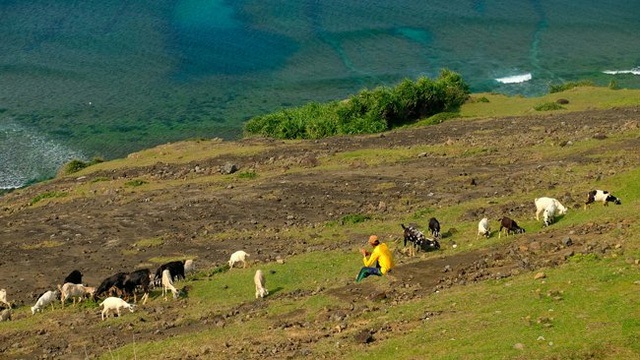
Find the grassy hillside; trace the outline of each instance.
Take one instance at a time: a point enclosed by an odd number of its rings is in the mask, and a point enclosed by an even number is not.
[[[628,359],[640,357],[639,267],[640,261],[640,127],[638,91],[580,88],[535,99],[478,93],[460,111],[461,118],[426,127],[419,124],[380,136],[340,137],[314,141],[276,141],[252,138],[236,142],[205,140],[168,144],[88,167],[79,172],[4,195],[0,200],[0,222],[6,225],[0,239],[9,258],[0,264],[10,296],[16,303],[12,322],[0,322],[0,352],[3,358],[65,357],[114,359],[153,358],[219,358],[464,359]],[[73,266],[81,267],[90,286],[113,272],[140,267],[155,267],[166,260],[195,258],[199,270],[177,285],[188,290],[179,301],[163,300],[156,288],[149,303],[116,319],[101,322],[96,302],[30,315],[31,293],[46,288]],[[390,245],[397,260],[396,279],[370,278],[356,285],[354,278],[362,264],[358,250],[374,232]],[[424,231],[431,215],[439,218],[445,233],[440,251],[409,256],[402,243],[400,223],[416,223]],[[534,219],[533,199],[544,195],[558,198],[570,211],[549,228]],[[596,188],[607,189],[623,200],[620,206],[596,204],[583,209],[586,191]],[[497,220],[505,214],[517,220],[527,234],[499,238]],[[227,269],[228,253],[241,248],[253,254],[247,269]],[[252,277],[258,267],[266,273],[269,297],[255,301]],[[476,237],[477,221],[486,215],[492,223],[491,238]],[[535,105],[569,99],[564,110],[536,112]],[[239,163],[240,171],[227,175],[217,171],[222,164]]]

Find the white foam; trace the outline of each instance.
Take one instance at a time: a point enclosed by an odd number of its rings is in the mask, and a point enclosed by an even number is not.
[[[515,75],[506,77],[498,78],[494,79],[497,81],[504,84],[508,84],[521,83],[528,81],[532,79],[532,75],[531,73],[527,73],[525,74]]]
[[[603,71],[603,73],[611,75],[623,74],[627,74],[640,75],[640,67],[636,67],[629,70],[609,70]]]
[[[62,164],[72,159],[84,159],[83,155],[41,134],[36,134],[31,130],[18,124],[10,119],[2,119],[0,126],[0,170],[0,189],[19,188],[34,180],[53,176]]]

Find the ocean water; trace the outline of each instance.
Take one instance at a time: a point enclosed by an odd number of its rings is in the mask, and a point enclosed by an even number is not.
[[[191,0],[153,1],[77,0],[53,1],[0,0],[0,188],[16,187],[54,175],[57,169],[70,159],[115,158],[146,147],[177,140],[219,137],[231,139],[241,136],[243,122],[251,117],[307,102],[340,99],[365,88],[395,84],[405,78],[435,77],[443,67],[459,72],[475,92],[489,91],[530,96],[546,93],[550,84],[586,79],[605,86],[614,78],[621,87],[640,88],[640,2],[614,0],[610,1],[526,0],[498,1],[475,0],[387,1]]]

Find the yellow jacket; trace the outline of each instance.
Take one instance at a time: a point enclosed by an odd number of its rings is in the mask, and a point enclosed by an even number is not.
[[[366,267],[375,267],[376,261],[380,266],[380,270],[382,274],[386,273],[394,267],[394,263],[392,255],[385,242],[380,244],[376,246],[371,254],[367,259],[366,255],[363,259],[364,265]]]

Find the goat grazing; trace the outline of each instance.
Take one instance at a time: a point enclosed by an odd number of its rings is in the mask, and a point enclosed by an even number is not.
[[[265,287],[266,282],[264,274],[262,270],[257,270],[254,276],[254,281],[256,290],[255,295],[256,299],[261,298],[263,298],[270,293],[268,291]]]
[[[154,278],[154,283],[157,287],[162,284],[162,276],[164,270],[168,269],[170,272],[173,281],[181,279],[185,279],[185,261],[174,261],[163,264],[157,268]]]
[[[120,272],[105,278],[97,288],[93,295],[93,299],[96,300],[96,298],[104,294],[111,294],[113,288],[118,289],[118,291],[122,292],[124,288],[124,282],[127,276],[127,274],[123,272]]]
[[[237,263],[242,262],[244,269],[246,266],[246,258],[251,256],[244,251],[240,250],[235,252],[230,256],[229,265],[230,268],[233,268],[234,264]]]
[[[440,239],[440,234],[441,236],[440,230],[441,230],[439,221],[434,217],[433,217],[429,219],[428,227],[431,232],[432,236],[436,239]]]
[[[5,304],[9,307],[7,308],[11,308],[11,304],[7,301],[7,294],[6,289],[0,289],[0,303]]]
[[[607,191],[599,190],[593,190],[588,193],[587,200],[585,203],[584,208],[586,209],[588,205],[594,202],[602,202],[604,206],[607,206],[609,202],[611,202],[617,205],[621,205],[621,200],[611,194]]]
[[[563,215],[567,213],[567,208],[562,205],[557,199],[554,198],[544,197],[533,199],[536,207],[536,220],[540,220],[539,219],[540,214],[544,212],[547,208],[553,205],[555,208],[553,215],[555,218],[555,215]]]
[[[149,269],[140,269],[127,274],[123,282],[123,288],[124,292],[127,296],[134,295],[134,303],[137,303],[137,294],[136,290],[140,287],[144,294],[141,299],[144,306],[149,296],[149,289],[151,281],[151,273]]]
[[[162,286],[163,290],[162,294],[165,300],[167,299],[166,295],[168,289],[172,292],[174,300],[178,298],[178,291],[173,284],[172,277],[169,269],[165,269],[162,273]]]
[[[190,259],[189,259],[184,262],[184,268],[185,274],[195,272],[196,268],[194,260]]]
[[[556,205],[552,203],[544,209],[543,216],[543,222],[544,226],[548,226],[552,224],[555,221]]]
[[[74,270],[64,279],[63,284],[69,283],[78,284],[82,284],[82,278],[83,274],[78,270]]]
[[[501,224],[499,232],[499,238],[501,237],[501,233],[504,231],[507,237],[510,233],[517,234],[521,233],[525,233],[525,229],[518,226],[518,224],[513,220],[506,216],[501,219]]]
[[[65,302],[69,298],[73,298],[73,305],[76,306],[76,300],[82,301],[85,295],[92,297],[97,289],[93,287],[86,287],[81,284],[66,283],[62,286],[58,285],[58,289],[60,290],[62,308]]]
[[[11,321],[12,311],[9,307],[9,309],[5,309],[0,312],[0,322],[5,321]]]
[[[429,239],[425,237],[425,236],[415,225],[411,224],[405,227],[405,225],[401,224],[404,234],[404,244],[405,248],[408,242],[412,243],[411,252],[415,255],[416,248],[422,249],[424,252],[428,251],[440,249],[440,245],[436,239]]]
[[[115,297],[108,297],[98,305],[103,308],[101,314],[103,322],[108,317],[110,313],[115,312],[120,318],[121,313],[121,309],[127,309],[133,313],[136,306],[128,303],[122,299]]]
[[[481,219],[478,224],[478,230],[477,234],[476,239],[480,236],[484,236],[487,238],[489,238],[491,234],[490,229],[488,218],[484,217],[486,218]]]
[[[43,308],[50,304],[51,304],[52,310],[54,309],[53,303],[57,301],[58,299],[59,292],[55,290],[49,290],[40,296],[37,301],[35,305],[31,307],[32,315],[39,311],[42,311]]]

